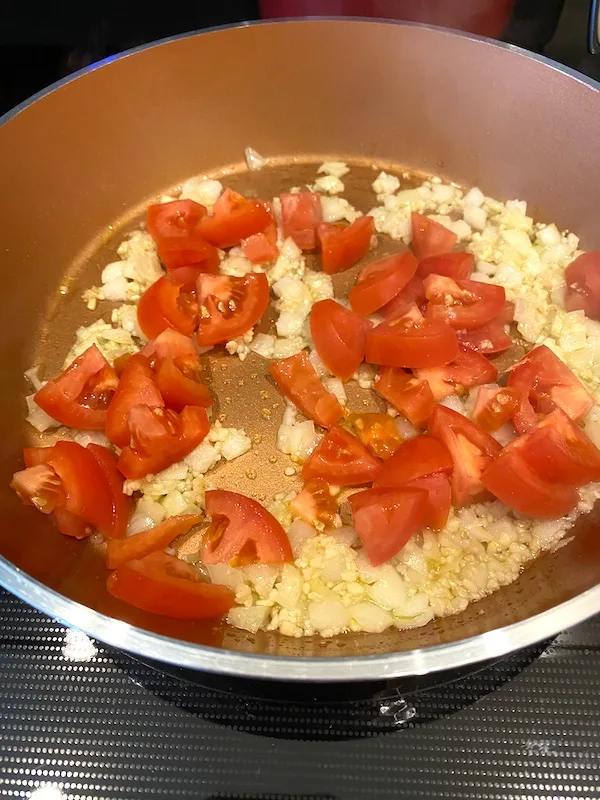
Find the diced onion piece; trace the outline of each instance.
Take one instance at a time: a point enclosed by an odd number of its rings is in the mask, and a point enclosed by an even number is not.
[[[235,568],[225,564],[213,564],[205,566],[212,583],[225,585],[234,591],[236,591],[247,582],[244,574],[241,569]]]
[[[282,608],[289,609],[294,609],[298,604],[302,595],[303,581],[303,576],[297,568],[289,564],[285,564],[283,568],[280,582],[277,585],[277,601]]]
[[[381,633],[393,624],[393,617],[388,611],[373,603],[367,602],[363,602],[354,605],[349,609],[351,616],[360,627],[367,632],[376,633]]]
[[[311,539],[316,535],[316,530],[306,523],[299,519],[296,519],[291,525],[288,531],[288,537],[293,551],[294,557],[298,557],[306,542]]]
[[[322,602],[313,602],[309,603],[308,610],[309,618],[314,628],[320,632],[337,632],[345,630],[350,625],[350,610],[337,601],[326,601]]]
[[[264,564],[252,564],[243,568],[244,573],[253,586],[258,595],[262,598],[266,598],[272,590],[276,580],[279,575],[279,569],[273,566]]]
[[[264,167],[266,163],[266,159],[262,156],[255,150],[251,147],[246,147],[244,152],[247,165],[250,171],[259,171]]]
[[[404,582],[394,567],[390,565],[385,565],[382,569],[380,575],[374,584],[368,587],[367,591],[370,598],[381,607],[390,610],[403,607],[402,606],[406,601],[406,587]]]
[[[269,609],[264,606],[253,606],[249,607],[235,606],[228,611],[227,622],[232,626],[249,631],[251,633],[255,633],[264,625],[267,620]]]

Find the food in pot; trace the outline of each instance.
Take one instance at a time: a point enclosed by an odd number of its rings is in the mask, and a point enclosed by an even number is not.
[[[78,538],[96,536],[106,555],[108,592],[151,613],[190,619],[221,618],[252,633],[263,628],[294,637],[413,627],[455,612],[517,578],[525,565],[545,550],[561,546],[578,516],[591,510],[600,493],[600,254],[580,252],[576,235],[530,219],[524,201],[501,202],[439,180],[382,172],[372,182],[372,208],[356,209],[342,196],[352,181],[352,168],[341,161],[321,164],[310,186],[292,187],[278,197],[247,197],[213,179],[192,179],[147,209],[145,224],[128,237],[83,300],[100,319],[77,332],[61,373],[42,383],[31,370],[34,393],[27,398],[30,424],[39,431],[56,433],[46,447],[29,447],[11,485],[24,501],[50,516],[63,534]],[[282,420],[265,407],[273,447],[289,458],[280,480],[296,484],[272,497],[259,496],[260,475],[247,468],[257,487],[220,485],[219,463],[250,457],[253,443],[265,433],[247,429],[243,418],[228,426],[212,407],[225,402],[203,372],[204,353],[216,349],[270,377],[286,402]],[[252,150],[248,161],[253,170],[265,169],[265,160]]]

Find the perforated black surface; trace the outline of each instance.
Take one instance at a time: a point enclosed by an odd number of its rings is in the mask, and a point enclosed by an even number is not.
[[[368,798],[554,800],[600,798],[600,618],[562,635],[551,645],[521,654],[451,684],[409,693],[388,688],[377,697],[348,702],[296,703],[289,688],[280,691],[290,702],[264,701],[202,687],[159,672],[68,630],[0,591],[0,706],[3,720],[0,735],[0,797],[40,800],[122,800],[126,798],[169,798],[273,800],[364,800]]]

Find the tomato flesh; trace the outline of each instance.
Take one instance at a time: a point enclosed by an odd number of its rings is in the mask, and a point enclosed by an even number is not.
[[[352,311],[348,310],[332,299],[326,299],[313,304],[310,315],[310,328],[315,348],[319,356],[330,372],[345,381],[350,379],[363,361],[365,351],[367,334],[371,327],[371,323]]]
[[[96,461],[104,477],[110,494],[112,507],[112,518],[110,528],[105,531],[106,535],[112,539],[120,539],[125,536],[132,507],[132,498],[123,492],[123,477],[118,468],[118,458],[110,449],[90,442],[87,448]]]
[[[424,281],[425,293],[429,303],[427,315],[434,319],[442,320],[457,330],[473,330],[489,323],[503,311],[505,300],[505,291],[502,287],[470,280],[456,280],[436,275],[429,275]]]
[[[428,382],[402,370],[392,367],[382,367],[377,376],[374,383],[374,389],[406,418],[413,425],[418,428],[424,427],[435,405],[435,400]]]
[[[459,391],[496,380],[498,376],[498,369],[484,356],[476,352],[461,351],[455,360],[446,365],[441,367],[418,370],[416,374],[421,378],[427,380],[431,388],[435,400],[440,400]]]
[[[201,346],[209,346],[229,341],[247,332],[262,318],[269,304],[269,289],[267,277],[264,273],[249,273],[242,277],[203,274],[199,276],[197,286],[197,298],[199,306],[197,340]]]
[[[280,194],[283,233],[285,238],[291,237],[301,250],[310,250],[315,249],[317,242],[317,229],[322,221],[322,215],[321,200],[319,194],[308,192]]]
[[[279,252],[277,245],[277,230],[274,223],[270,223],[264,231],[259,233],[254,234],[242,240],[241,246],[244,254],[252,263],[259,264],[263,264],[270,263],[278,258]]]
[[[600,251],[591,251],[582,254],[569,264],[565,270],[566,286],[565,304],[568,311],[583,310],[588,317],[596,320],[600,319]]]
[[[374,233],[374,222],[373,217],[367,215],[357,219],[347,227],[343,228],[327,223],[322,223],[316,228],[321,248],[321,262],[323,271],[328,274],[334,274],[346,270],[355,264],[368,253],[371,245],[371,239]]]
[[[411,215],[412,248],[415,255],[419,261],[432,256],[438,256],[447,253],[452,250],[457,241],[457,235],[439,223],[413,211]]]
[[[181,356],[186,357],[197,357],[198,351],[196,346],[193,340],[190,336],[186,336],[171,328],[167,328],[156,337],[147,342],[140,352],[141,354],[149,359],[154,356],[160,359],[168,358],[175,359]]]
[[[272,221],[272,216],[265,203],[258,200],[247,199],[234,190],[227,188],[214,205],[213,212],[202,217],[198,227],[200,235],[208,242],[214,246],[222,249],[237,245],[245,238],[264,231]]]
[[[439,275],[454,279],[468,279],[473,271],[475,262],[473,254],[464,252],[451,252],[438,255],[430,256],[421,260],[418,265],[417,273],[420,278],[423,279],[432,274]]]
[[[452,506],[451,484],[448,476],[442,473],[436,473],[416,479],[403,485],[409,489],[421,489],[427,491],[427,498],[424,510],[423,526],[435,530],[442,530],[447,523]]]
[[[511,337],[505,332],[504,323],[497,319],[487,324],[475,329],[467,331],[459,331],[457,334],[460,347],[464,350],[470,350],[488,356],[503,352],[511,347],[513,343]]]
[[[421,278],[415,275],[407,284],[396,297],[379,310],[379,314],[386,320],[390,321],[403,316],[415,305],[422,311],[426,305],[425,292],[423,282]]]
[[[148,359],[140,354],[135,354],[129,359],[121,377],[120,382],[109,406],[106,417],[106,435],[115,446],[124,447],[129,443],[129,429],[128,416],[130,409],[134,406],[142,405],[151,408],[159,408],[164,407],[164,401],[156,384]]]
[[[155,552],[163,550],[167,547],[179,536],[187,532],[204,520],[204,516],[200,514],[187,514],[170,517],[155,527],[145,530],[122,539],[115,539],[108,542],[106,564],[109,569],[116,569],[128,562],[141,559]]]
[[[417,268],[418,262],[412,253],[406,252],[386,257],[368,265],[363,269],[356,284],[350,291],[348,297],[352,309],[359,314],[366,316],[378,310],[393,300],[404,288],[414,276]]]
[[[497,431],[505,424],[512,419],[521,402],[521,391],[515,388],[495,386],[481,386],[478,390],[472,416],[474,421],[486,431],[491,432]]]
[[[187,336],[192,336],[196,326],[196,317],[194,303],[187,302],[188,298],[182,286],[172,282],[166,277],[162,277],[150,286],[142,296],[138,304],[137,313],[138,322],[143,333],[150,339],[157,337],[161,332],[168,328],[172,328]]]
[[[339,520],[337,500],[330,490],[330,486],[324,479],[307,480],[301,491],[290,503],[290,509],[299,517],[309,524],[317,528],[334,527]]]
[[[440,473],[450,474],[454,468],[454,464],[451,454],[443,443],[425,433],[405,441],[392,456],[384,464],[380,475],[374,482],[374,487],[388,487],[401,486],[421,478]]]
[[[201,369],[199,360],[196,355],[194,358],[180,357],[176,359],[168,358],[163,359],[158,365],[155,376],[156,385],[162,396],[166,406],[176,411],[180,411],[186,406],[199,406],[207,408],[213,404],[213,398],[209,389],[201,380]]]
[[[395,453],[401,445],[403,441],[393,418],[386,413],[359,413],[349,415],[348,420],[352,425],[360,441],[378,458],[387,459]]]
[[[269,366],[269,371],[283,394],[305,415],[324,427],[329,428],[341,419],[343,415],[343,410],[337,398],[323,386],[313,366],[304,351],[277,362]]]
[[[305,480],[316,479],[323,479],[331,484],[343,486],[359,485],[370,482],[376,479],[382,470],[382,464],[359,440],[343,428],[336,424],[328,433],[315,449],[303,466],[301,475]]]

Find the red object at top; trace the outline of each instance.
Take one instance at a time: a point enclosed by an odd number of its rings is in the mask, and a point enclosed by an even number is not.
[[[261,18],[301,17],[308,16],[358,16],[405,20],[442,26],[470,32],[481,35],[497,38],[501,35],[508,22],[514,6],[514,0],[260,0]]]

